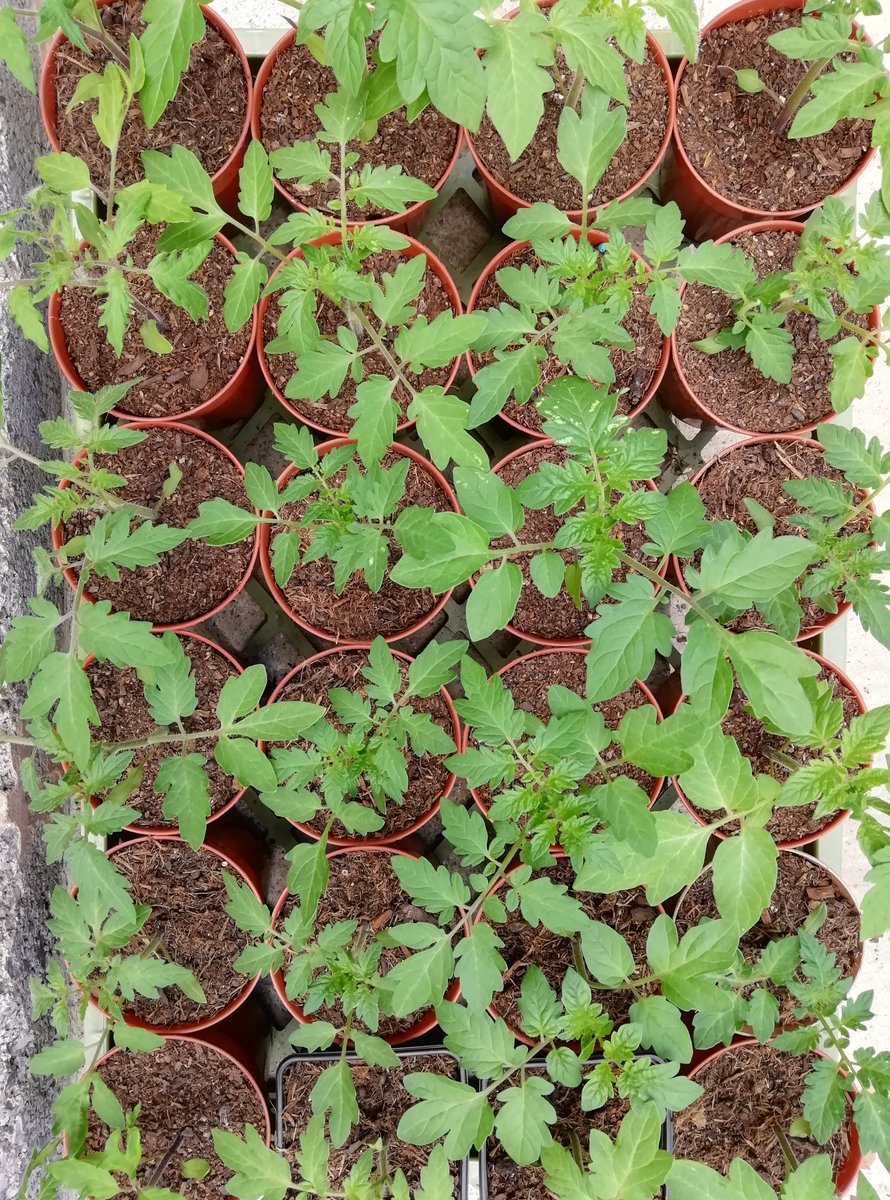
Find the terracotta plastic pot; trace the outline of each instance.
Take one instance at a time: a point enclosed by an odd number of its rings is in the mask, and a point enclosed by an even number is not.
[[[537,1044],[536,1039],[530,1037],[518,1028],[509,1023],[500,1013],[493,1001],[488,1006],[487,1011],[495,1019],[502,1018],[516,1039],[527,1045],[532,1046]],[[492,895],[498,892],[508,882],[510,874],[517,868],[515,864],[494,886],[489,889],[488,895]],[[567,857],[562,849],[555,847],[550,852],[555,859],[562,859]],[[479,924],[484,918],[481,908],[476,914],[473,921],[474,925]],[[650,906],[660,914],[664,914],[666,910],[661,903]],[[594,993],[594,1003],[596,998]]]
[[[364,838],[343,836],[339,837],[329,834],[328,841],[330,845],[350,849],[361,849],[392,846],[415,834],[439,812],[441,799],[449,795],[455,782],[455,775],[450,771],[442,791],[428,810],[404,829],[390,833],[380,832]],[[267,703],[271,704],[280,699],[289,684],[298,677],[303,670],[328,657],[358,650],[363,652],[367,649],[362,645],[345,644],[321,652],[307,659],[293,668],[274,689]],[[456,752],[460,751],[462,738],[460,722],[447,689],[443,686],[439,691],[448,711],[452,726]],[[301,833],[314,840],[319,840],[319,833],[306,823],[292,822]],[[396,650],[392,652],[398,660],[409,664],[414,661],[409,655]]]
[[[256,354],[258,311],[256,305],[252,311],[250,335],[246,351],[234,375],[215,395],[195,407],[168,417],[152,417],[152,423],[169,425],[185,421],[205,421],[212,425],[226,424],[245,418],[254,412],[263,398],[263,377]],[[69,351],[67,338],[61,316],[61,292],[55,292],[49,297],[47,311],[47,328],[51,348],[62,373],[73,389],[87,392],[91,390],[79,374]],[[110,415],[125,420],[139,420],[137,416],[120,408],[110,409]],[[223,234],[217,233],[216,238],[235,258],[236,249]],[[81,250],[87,243],[81,242]]]
[[[850,813],[849,808],[838,811],[817,833],[776,843],[779,850],[790,850],[815,843],[846,820]],[[863,696],[849,677],[838,667],[816,652],[801,647],[803,653],[814,660],[823,668],[834,675],[853,694],[862,715],[868,711]],[[672,715],[685,697],[682,691],[679,674],[673,673],[659,690],[659,697],[666,715]],[[708,820],[700,815],[694,806],[685,796],[676,777],[671,779],[680,799],[693,819],[700,825],[709,824]],[[735,835],[729,834],[718,828],[712,834],[721,840]]]
[[[267,385],[284,408],[300,421],[315,430],[333,437],[345,437],[347,432],[335,429],[309,417],[290,400],[286,397],[274,377],[265,348],[265,321],[272,296],[264,295],[260,300],[257,322],[257,349],[260,366]],[[463,311],[458,291],[446,267],[432,251],[414,239],[409,237],[410,245],[399,253],[408,260],[422,254],[426,255],[428,266],[442,284],[455,314],[460,315]],[[308,242],[313,246],[336,245],[340,243],[340,232],[335,232]],[[442,388],[446,391],[453,385],[462,359],[458,355]],[[410,428],[416,423],[412,420],[405,420],[397,426],[397,433]],[[298,247],[290,253],[289,258],[303,258],[302,249]],[[318,403],[319,412],[323,413],[324,403]]]
[[[238,140],[227,159],[211,178],[214,195],[221,206],[230,214],[238,213],[238,177],[250,135],[250,114],[252,105],[253,85],[249,64],[241,44],[230,27],[211,7],[201,4],[201,10],[206,22],[215,29],[235,53],[241,66],[246,92],[245,116]],[[39,78],[39,104],[42,122],[52,148],[56,153],[61,150],[57,129],[57,100],[55,86],[55,65],[56,55],[62,43],[67,40],[60,31],[51,39]],[[117,0],[97,0],[100,7]]]
[[[659,400],[665,408],[680,418],[694,420],[750,436],[759,435],[762,431],[747,429],[733,424],[713,411],[693,390],[682,368],[675,330],[670,339],[670,354],[659,390]],[[775,231],[803,234],[805,227],[801,222],[784,219],[769,219],[736,228],[717,239],[717,244],[733,242],[742,234]],[[837,415],[829,405],[828,411],[821,417],[787,433],[798,434],[814,430],[820,425],[834,420]],[[868,329],[875,333],[881,332],[880,310],[874,306],[868,318]],[[681,283],[680,292],[681,302],[687,285]],[[781,434],[768,434],[767,437],[779,437]]]
[[[295,612],[290,605],[284,592],[275,581],[271,560],[270,537],[271,524],[262,524],[258,531],[259,560],[266,586],[284,613],[301,628],[315,637],[339,646],[349,645],[355,648],[370,648],[371,642],[349,638],[343,639],[329,631],[314,625]],[[443,492],[452,510],[458,513],[459,509],[454,493],[444,476],[426,459],[409,447],[394,442],[390,450],[407,457],[432,476]],[[405,629],[386,635],[386,642],[396,642],[417,632],[429,624],[447,603],[451,595],[451,589],[441,595],[431,611]],[[335,449],[354,443],[348,438],[338,438],[321,444],[316,447],[319,457]],[[276,482],[280,491],[296,473],[296,467],[292,464],[282,472]]]
[[[714,463],[747,446],[765,443],[780,442],[802,442],[810,447],[821,448],[820,443],[814,440],[798,434],[767,434],[754,436],[728,446],[708,460],[690,479],[690,483],[697,487]],[[795,640],[799,642],[805,641],[817,636],[844,616],[851,608],[850,602],[844,599],[838,602],[838,609],[836,613],[826,613],[816,624],[801,630]],[[687,595],[691,594],[683,576],[683,561],[676,556],[672,556],[672,571],[678,585]]]
[[[851,893],[839,876],[830,870],[826,863],[813,855],[798,849],[782,849],[779,855],[793,855],[816,866],[828,875],[837,891],[858,911],[859,907]],[[680,893],[673,910],[673,920],[677,921],[691,888],[696,885],[697,879]],[[851,972],[851,978],[854,983],[861,969],[864,947],[860,940],[858,953]],[[776,1032],[798,1027],[799,1023],[793,1020],[790,1024],[786,1023],[777,1025]],[[703,869],[699,878],[711,872],[713,863],[708,863]],[[744,1036],[751,1035],[750,1027],[744,1026]]]
[[[498,270],[509,264],[509,260],[529,246],[530,242],[512,242],[498,253],[485,268],[474,286],[467,308],[468,313],[475,311],[478,299],[487,282]],[[670,339],[662,336],[662,349],[655,373],[641,401],[627,413],[630,418],[635,417],[643,411],[660,386],[669,362],[670,352]],[[499,415],[505,422],[525,435],[539,436],[539,432],[523,424],[501,411]],[[588,230],[587,239],[594,245],[600,245],[608,241],[608,236],[597,230]],[[478,367],[473,351],[467,351],[466,358],[471,377],[475,377]],[[580,230],[571,230],[569,236],[574,236],[577,241],[580,237]],[[634,261],[644,261],[636,251],[632,251]],[[534,401],[530,400],[528,404],[533,405]]]
[[[668,60],[654,36],[647,32],[646,37],[647,50],[660,69],[667,97],[667,115],[665,131],[657,155],[649,167],[631,187],[609,200],[623,200],[638,193],[652,178],[660,166],[667,152],[674,128],[676,111],[676,88]],[[520,209],[530,207],[532,202],[520,198],[498,181],[492,174],[479,154],[469,130],[464,129],[463,134],[485,187],[495,222],[501,226]],[[549,10],[557,0],[538,0],[539,7],[545,11]],[[572,221],[581,221],[581,209],[569,210],[567,214]],[[590,220],[594,219],[597,208],[592,206],[588,211]],[[514,18],[520,10],[516,8],[506,15],[508,19]]]
[[[662,204],[673,200],[678,205],[685,220],[685,234],[694,241],[717,238],[746,223],[771,219],[795,219],[806,216],[818,207],[817,203],[801,207],[771,211],[737,203],[722,195],[702,179],[690,161],[682,142],[679,121],[675,120],[672,138],[665,162],[660,187]],[[797,11],[804,7],[804,0],[742,0],[723,11],[706,25],[702,31],[703,36],[725,25],[738,23],[781,10]],[[856,181],[871,161],[875,151],[872,147],[843,183],[831,194],[836,195],[844,191]],[[689,64],[685,56],[680,63],[675,80],[676,94],[681,95],[684,74]]]
[[[177,636],[206,644],[231,664],[239,674],[243,672],[243,667],[234,656],[217,643],[199,633],[191,631],[184,631]],[[123,827],[126,832],[147,837],[167,837],[176,834],[176,827],[167,825],[130,824]],[[230,811],[244,794],[247,788],[240,788],[224,805],[207,817],[208,826]],[[96,661],[95,655],[89,654],[83,663],[84,670]],[[90,803],[95,809],[102,802],[95,797],[91,797]],[[70,764],[64,762],[63,769],[67,770]]]
[[[533,651],[509,662],[497,672],[498,676],[506,681],[510,672],[521,663],[554,653],[565,653],[586,656],[585,648],[563,646],[556,649],[542,649]],[[646,684],[639,680],[635,680],[635,685],[654,708],[656,712],[656,718],[659,723],[663,720],[662,710],[655,696]],[[489,806],[481,797],[477,788],[469,788],[473,798],[483,815],[488,816]],[[656,801],[664,782],[664,777],[653,780],[653,785],[649,792],[650,806]],[[471,741],[470,730],[464,729],[461,751],[466,751]],[[553,683],[560,683],[559,679],[554,679]]]
[[[190,1022],[166,1026],[155,1025],[125,1010],[127,1024],[154,1032],[165,1037],[195,1034],[218,1024],[235,1012],[252,992],[260,978],[259,973],[252,979],[246,980],[243,989],[215,1014]],[[241,856],[229,841],[221,839],[217,844],[209,829],[201,849],[215,856],[241,877],[241,882],[247,885],[259,902],[263,899],[259,887],[259,875],[253,869],[248,856]],[[105,852],[109,857],[149,839],[136,837],[115,846]],[[182,839],[174,833],[167,832],[155,836],[150,840],[182,843]],[[89,995],[89,1004],[108,1018],[108,1013],[97,1004],[94,997]]]
[[[265,1092],[261,1086],[262,1076],[257,1076],[257,1068],[253,1065],[247,1052],[228,1038],[214,1031],[208,1031],[207,1037],[172,1035],[166,1040],[200,1044],[206,1047],[233,1063],[243,1074],[246,1086],[255,1093],[264,1115],[264,1138],[266,1146],[270,1146],[271,1136],[271,1122]],[[126,1052],[117,1046],[101,1057],[93,1069],[97,1069],[112,1056]],[[123,1097],[122,1102],[125,1109],[132,1106],[130,1099],[134,1104],[139,1097]],[[65,1151],[67,1154],[67,1138]]]
[[[296,37],[296,29],[291,29],[273,46],[262,63],[257,75],[251,103],[250,126],[253,138],[262,142],[262,112],[265,89],[279,56],[290,49]],[[368,221],[358,220],[349,222],[350,226],[363,225],[384,225],[400,232],[415,233],[421,226],[433,200],[426,200],[411,205],[402,213],[391,213]],[[434,187],[437,192],[441,190],[452,171],[460,154],[462,139],[462,130],[456,126],[456,138],[454,150],[445,171]],[[279,194],[293,207],[302,212],[309,212],[309,208],[298,200],[283,182],[275,174],[273,183]]]
[[[852,1118],[852,1114],[848,1109],[849,1151],[847,1157],[841,1165],[835,1177],[836,1195],[841,1196],[845,1194],[856,1180],[863,1158],[859,1144],[858,1132]],[[710,1063],[725,1054],[730,1053],[743,1047],[760,1045],[752,1038],[738,1038],[728,1046],[721,1046],[707,1053],[686,1073],[690,1079],[694,1079]],[[813,1052],[823,1058],[831,1057],[818,1049]]]
[[[384,1039],[392,1045],[400,1045],[418,1039],[437,1027],[437,1018],[434,1008],[422,1013],[408,1029],[392,1034]],[[283,1005],[301,1024],[310,1024],[317,1018],[307,1015],[299,1004],[287,996],[283,970],[277,970],[271,977],[274,988]],[[411,853],[397,846],[379,846],[363,845],[358,847],[343,847],[333,850],[327,855],[328,859],[359,852],[379,853],[416,859],[421,858],[420,854]],[[291,895],[285,887],[272,913],[273,926],[277,923]],[[460,991],[459,981],[455,979],[450,984],[443,998],[450,1002],[456,1001]]]
[[[522,630],[511,623],[507,623],[504,628],[515,637],[535,645],[551,649],[584,648],[589,647],[590,639],[585,637],[568,638],[561,640],[532,634]],[[496,474],[506,465],[518,457],[532,451],[554,445],[553,440],[549,438],[542,438],[517,448],[506,455],[491,469]],[[665,560],[661,573],[664,578],[669,566],[669,560]],[[657,490],[651,481],[646,481],[646,486],[652,490]],[[478,576],[473,576],[470,580],[471,587],[475,586]]]
[[[180,622],[152,625],[152,631],[160,633],[168,631],[181,632],[212,618],[225,608],[243,589],[253,572],[259,549],[259,537],[255,536],[253,549],[249,562],[241,579],[226,598],[209,611]],[[149,430],[154,428],[175,429],[189,436],[201,438],[231,460],[243,477],[244,472],[241,464],[228,448],[205,431],[177,422],[132,421],[125,424],[126,429]],[[52,527],[51,536],[53,550],[58,551],[64,546],[63,527],[57,524]],[[77,576],[73,569],[66,567],[62,572],[70,587],[77,592]],[[85,451],[80,451],[74,458],[74,464],[82,461]],[[90,593],[84,590],[84,599],[95,602]],[[59,486],[68,487],[69,481],[64,479]]]

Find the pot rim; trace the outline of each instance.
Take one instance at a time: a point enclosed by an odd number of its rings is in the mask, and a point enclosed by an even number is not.
[[[852,1112],[852,1101],[847,1106],[847,1119],[846,1124],[849,1134],[849,1151],[834,1176],[836,1185],[836,1195],[840,1196],[846,1193],[858,1174],[863,1158],[859,1143],[858,1132]],[[720,1045],[703,1052],[704,1057],[687,1071],[686,1077],[692,1079],[713,1061],[727,1053],[752,1046],[762,1049],[774,1049],[767,1044],[762,1044],[752,1037],[738,1037],[728,1045]],[[818,1047],[812,1053],[823,1058],[831,1057]],[[788,1051],[775,1051],[787,1055]]]
[[[151,631],[155,633],[171,632],[180,633],[209,620],[220,612],[240,594],[252,575],[259,552],[259,535],[255,532],[253,536],[253,546],[247,566],[240,581],[219,604],[198,616],[167,624],[152,624]],[[231,450],[206,431],[178,421],[131,420],[122,424],[123,428],[143,430],[173,430],[204,439],[227,457],[236,467],[243,480],[244,468]],[[51,527],[52,551],[57,552],[64,546],[63,525],[57,524]],[[74,592],[77,588],[77,578],[72,568],[64,567],[63,574],[67,582]],[[85,451],[81,449],[72,461],[76,463],[83,457]],[[83,594],[87,602],[94,603],[93,597],[85,590]],[[70,484],[67,479],[61,481],[60,486],[65,488]],[[258,516],[258,509],[245,510]]]
[[[528,241],[513,241],[496,253],[483,269],[472,290],[467,306],[467,314],[476,311],[476,304],[486,283],[511,258],[532,244]],[[669,362],[671,350],[671,342],[669,337],[662,335],[662,344],[657,367],[642,399],[626,415],[629,420],[638,416],[652,400],[661,384]],[[541,438],[541,433],[521,423],[501,410],[497,416],[526,437]],[[594,245],[603,244],[609,240],[607,235],[596,229],[587,230],[587,239]],[[473,351],[468,349],[465,356],[471,378],[475,378],[477,367]],[[641,261],[648,267],[641,255],[631,247],[633,261]],[[581,229],[571,229],[565,236],[574,236],[578,241]],[[527,402],[533,405],[534,400]]]
[[[860,909],[853,896],[841,878],[822,859],[798,847],[779,850],[779,856],[792,855],[804,860],[826,872],[842,896],[851,904],[858,914]],[[712,872],[713,860],[704,865],[698,876],[681,891],[673,907],[672,918],[676,922],[682,906],[693,886],[707,873]],[[850,978],[854,983],[861,969],[864,955],[864,943],[860,936],[857,954]],[[789,1027],[777,1023],[777,1032]]]
[[[560,640],[532,634],[517,627],[511,621],[505,624],[504,629],[521,641],[530,643],[536,647],[551,650],[576,649],[589,649],[590,641],[589,637],[575,637]],[[489,469],[496,475],[505,465],[524,454],[557,445],[552,438],[542,437],[522,445],[509,452]],[[661,572],[662,578],[666,576],[670,561],[669,557],[665,562]],[[474,573],[469,580],[471,588],[475,586],[479,573]],[[645,481],[646,486],[654,490],[658,490],[651,481]]]
[[[791,432],[779,434],[761,434],[751,435],[720,450],[695,471],[688,481],[697,490],[699,484],[713,464],[741,448],[766,442],[802,442],[824,453],[824,449],[819,441],[802,433]],[[838,602],[837,613],[827,613],[814,625],[801,630],[794,641],[799,643],[817,636],[848,613],[851,607],[851,602],[845,599]],[[683,573],[683,561],[678,555],[672,555],[671,560],[673,573],[681,590],[687,595],[691,594]],[[868,508],[874,513],[874,507],[871,503]]]
[[[509,674],[511,669],[528,660],[555,653],[586,654],[586,648],[580,647],[563,646],[556,648],[543,647],[523,654],[505,664],[495,674],[502,678]],[[657,697],[643,680],[635,679],[633,684],[643,695],[647,703],[655,708],[657,724],[665,719]],[[667,777],[653,777],[653,787],[649,789],[649,809],[653,806],[659,795]],[[468,788],[477,806],[484,816],[488,816],[489,806],[482,801],[476,788]],[[461,752],[466,751],[470,741],[470,731],[468,727],[463,730]],[[554,847],[551,852],[558,851],[563,854],[562,847]]]
[[[256,77],[249,113],[249,129],[254,139],[262,142],[261,116],[266,85],[273,69],[280,55],[291,48],[296,38],[297,28],[291,28],[279,39],[263,59]],[[414,202],[401,213],[390,212],[373,219],[346,222],[350,228],[365,226],[384,226],[395,227],[400,233],[402,223],[406,226],[412,219],[420,216],[433,201],[431,199]],[[433,187],[439,193],[453,170],[462,149],[463,129],[455,124],[456,135],[455,146],[443,174]],[[301,212],[310,212],[309,207],[298,201],[273,172],[273,183],[279,195],[292,207]]]
[[[444,788],[429,809],[406,828],[394,834],[379,833],[366,838],[328,836],[328,844],[334,847],[347,849],[384,848],[394,845],[413,834],[428,823],[439,811],[441,801],[451,793],[456,779],[454,772],[449,770]],[[361,644],[344,643],[316,653],[294,666],[275,687],[266,704],[270,704],[278,699],[288,685],[306,668],[324,658],[346,652],[359,652],[367,655],[367,648]],[[444,699],[451,723],[456,753],[460,752],[463,734],[458,716],[444,684],[439,690],[440,696]],[[299,831],[317,842],[321,836],[305,822],[291,822]],[[407,663],[413,662],[414,658],[403,652],[390,647],[393,656]]]
[[[167,1038],[193,1035],[217,1025],[230,1016],[247,1000],[261,978],[258,972],[253,978],[247,979],[243,988],[216,1013],[193,1021],[165,1026],[159,1026],[137,1017],[128,1008],[124,1009],[126,1025],[146,1030]],[[205,841],[196,853],[207,852],[213,855],[241,877],[241,881],[249,887],[258,901],[262,902],[263,898],[258,888],[256,879],[246,870],[246,864],[236,862],[234,858],[210,842]],[[187,845],[178,834],[167,832],[150,838],[141,836],[132,837],[106,850],[106,857],[110,857],[141,843],[167,841]],[[89,1005],[108,1019],[110,1015],[98,1005],[92,993],[87,996]]]
[[[215,195],[227,181],[225,177],[242,158],[251,133],[250,119],[253,101],[254,87],[248,59],[240,42],[227,22],[208,4],[200,4],[201,10],[205,19],[220,35],[235,54],[241,66],[246,89],[246,109],[239,136],[231,151],[219,168],[211,177]],[[53,152],[61,153],[61,146],[58,138],[56,100],[54,91],[55,56],[62,42],[67,40],[62,32],[58,31],[51,39],[41,68],[38,85],[39,107],[43,126]],[[96,0],[100,8],[117,0]]]
[[[691,162],[683,144],[678,117],[675,112],[672,148],[686,168],[692,173],[713,206],[722,212],[728,207],[732,208],[741,222],[763,222],[771,220],[796,220],[808,215],[822,204],[826,197],[816,203],[789,209],[764,210],[737,202],[722,194],[705,181]],[[739,0],[713,17],[701,30],[701,37],[738,20],[751,18],[751,0]],[[876,149],[871,145],[852,173],[829,195],[836,196],[854,184],[873,159]],[[795,11],[804,7],[805,0],[760,0],[758,15],[767,15],[777,10],[786,9]],[[684,55],[678,66],[675,78],[676,96],[680,95],[680,89],[689,61]]]
[[[250,332],[246,349],[234,373],[211,397],[192,408],[179,413],[160,417],[141,417],[122,408],[112,408],[108,414],[122,421],[149,421],[154,424],[171,426],[177,423],[212,418],[220,403],[220,399],[228,390],[245,385],[251,366],[251,361],[257,347],[258,331],[258,303],[252,307],[250,322]],[[76,390],[89,392],[90,388],[78,373],[69,350],[61,312],[61,299],[64,288],[49,295],[47,309],[47,330],[52,352],[61,371],[70,386]],[[213,239],[225,247],[235,260],[237,253],[236,248],[222,232],[217,232]],[[79,248],[83,248],[88,244],[82,240]],[[108,4],[117,0],[106,0]]]
[[[186,637],[205,644],[224,657],[236,668],[238,674],[242,674],[245,668],[228,650],[210,638],[193,630],[184,630],[174,635],[178,637]],[[139,824],[129,824],[124,827],[124,831],[139,836],[154,838],[172,835],[178,836],[178,826]],[[215,812],[211,813],[206,820],[208,826],[233,808],[246,792],[247,787],[240,787],[227,802]],[[97,661],[95,655],[90,653],[82,663],[84,670]],[[91,796],[91,803],[96,807],[101,801]],[[63,768],[67,769],[69,764],[63,763]]]
[[[396,1033],[384,1039],[395,1048],[425,1035],[438,1026],[435,1007],[421,1011],[415,1023],[407,1029]],[[403,856],[418,861],[424,856],[396,845],[340,846],[329,851],[325,857],[331,859],[350,854],[368,852]],[[283,967],[271,973],[272,983],[277,996],[289,1013],[301,1024],[313,1024],[315,1017],[306,1015],[302,1007],[286,995]],[[276,924],[291,894],[285,886],[272,911],[272,926]],[[443,999],[452,1003],[460,995],[460,981],[455,977],[450,983]]]
[[[677,337],[677,327],[670,336],[670,366],[680,386],[692,400],[700,413],[687,419],[707,422],[716,427],[749,437],[772,438],[801,436],[813,431],[822,425],[832,422],[840,415],[830,406],[825,414],[794,429],[773,433],[748,429],[730,422],[713,411],[698,395],[689,382],[682,365]],[[803,234],[806,225],[801,221],[778,216],[752,222],[738,227],[716,239],[714,245],[722,245],[733,241],[743,234],[777,231]],[[880,309],[874,305],[868,317],[868,328],[877,333],[881,327]],[[679,292],[682,314],[682,300],[688,284],[681,282]],[[741,4],[747,4],[749,0],[741,0]],[[781,7],[795,7],[790,3]]]
[[[272,1128],[269,1107],[264,1094],[257,1081],[241,1062],[228,1050],[197,1034],[191,1035],[174,1034],[165,1037],[165,1041],[179,1041],[203,1046],[224,1058],[236,1067],[245,1080],[249,1083],[260,1104],[263,1114],[265,1125],[264,1139],[267,1147],[271,1145]],[[100,1057],[92,1070],[98,1070],[101,1065],[114,1055],[122,1053],[134,1053],[116,1045]],[[65,1152],[67,1155],[67,1135],[65,1141]]]
[[[851,809],[841,809],[816,832],[796,838],[776,842],[777,849],[781,851],[794,850],[814,844],[845,821],[851,814]],[[845,672],[835,664],[817,652],[801,646],[802,652],[817,662],[823,668],[836,675],[839,680],[852,694],[860,709],[860,715],[864,715],[868,710],[861,692]],[[698,825],[707,825],[706,821],[699,816],[695,807],[684,794],[676,776],[672,776],[671,781],[679,798],[689,814]],[[712,832],[712,836],[722,841],[735,835],[717,829]],[[678,699],[668,715],[672,715],[686,697],[681,689]]]
[[[502,1019],[516,1039],[530,1046],[536,1045],[536,1041],[511,1024],[497,1009],[493,1000],[487,1007],[487,1012],[495,1019]],[[511,874],[522,864],[515,860],[506,873],[487,891],[486,896],[493,895],[505,885]],[[551,847],[549,852],[554,859],[559,860],[569,858],[561,847]],[[661,915],[666,915],[666,909],[660,902],[650,906]],[[481,906],[473,920],[473,924],[479,924],[484,918]],[[621,890],[636,890],[634,889],[617,889]],[[651,1054],[644,1057],[652,1057]]]
[[[336,430],[304,414],[283,392],[274,377],[266,352],[264,326],[271,299],[271,294],[262,294],[256,309],[256,350],[261,370],[266,383],[278,402],[295,418],[308,427],[333,439],[348,439],[350,431]],[[421,254],[425,255],[428,267],[438,279],[444,290],[455,315],[463,315],[463,309],[459,294],[451,276],[444,264],[433,251],[411,236],[398,230],[399,235],[409,242],[409,246],[398,252],[401,257],[414,258]],[[312,246],[340,244],[340,231],[333,231],[304,244]],[[447,393],[453,384],[464,356],[459,354],[454,358],[447,378],[442,387]],[[417,421],[413,419],[406,419],[396,426],[395,435],[413,427]],[[302,247],[297,247],[287,255],[287,261],[303,257]],[[270,278],[269,283],[281,269],[284,263],[278,263]]]
[[[675,81],[667,58],[653,34],[647,30],[645,39],[648,51],[659,67],[667,98],[667,107],[665,131],[653,161],[633,185],[613,198],[587,209],[589,217],[608,204],[626,199],[638,193],[652,178],[659,169],[671,142],[676,123],[677,89],[679,78]],[[487,189],[502,193],[505,199],[518,210],[531,207],[532,202],[521,199],[496,179],[484,162],[475,145],[470,131],[464,127],[463,135],[476,166],[483,178]],[[581,220],[582,209],[564,210],[571,220]],[[554,0],[538,0],[539,7],[546,10],[553,6]],[[511,20],[520,10],[516,8],[506,15]]]
[[[270,524],[264,523],[258,528],[257,539],[259,560],[266,586],[282,611],[302,629],[325,642],[332,643],[334,648],[347,645],[353,648],[369,649],[373,639],[342,638],[311,623],[296,612],[289,604],[284,593],[275,580],[271,565],[270,548]],[[394,442],[390,449],[409,458],[430,474],[444,494],[452,511],[459,512],[456,497],[444,476],[432,463],[410,447]],[[438,597],[436,604],[430,611],[406,628],[385,636],[386,643],[401,641],[426,627],[446,605],[454,589],[450,589]],[[315,448],[319,457],[342,446],[355,444],[353,438],[338,437],[319,444]],[[279,491],[297,472],[298,468],[290,463],[276,480]],[[274,516],[267,510],[263,515],[269,517]]]

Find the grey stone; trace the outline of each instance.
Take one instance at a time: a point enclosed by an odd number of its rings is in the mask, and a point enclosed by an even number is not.
[[[236,656],[241,655],[252,638],[262,626],[267,618],[263,609],[250,595],[246,587],[219,613],[203,624],[207,634]]]
[[[289,671],[306,657],[292,642],[281,633],[277,633],[269,642],[264,645],[257,647],[255,655],[266,668],[269,684],[276,687]]]
[[[14,1195],[32,1150],[50,1138],[50,1105],[57,1088],[54,1082],[29,1077],[28,1059],[53,1037],[48,1021],[31,1021],[28,976],[44,974],[52,943],[45,926],[51,887],[62,878],[57,868],[47,868],[39,821],[32,817],[17,782],[17,763],[6,746],[0,749],[0,1047],[0,1196]],[[11,443],[31,453],[42,453],[38,423],[61,413],[63,388],[53,360],[26,341],[4,313],[0,313],[0,376],[5,404],[4,433]],[[38,470],[19,462],[9,465],[0,476],[0,570],[5,584],[0,592],[0,629],[5,634],[12,618],[27,611],[27,597],[32,593],[34,581],[31,547],[48,543],[48,536],[14,533],[11,522],[28,505],[32,492],[45,481]],[[37,182],[33,169],[34,156],[47,150],[38,115],[36,97],[23,90],[4,69],[0,69],[0,211],[14,207]],[[0,721],[6,731],[15,731],[21,689],[8,689],[0,701]],[[4,273],[26,277],[30,258],[25,251],[4,263]]]

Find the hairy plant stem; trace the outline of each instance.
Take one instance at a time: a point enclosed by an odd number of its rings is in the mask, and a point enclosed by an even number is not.
[[[770,132],[776,136],[784,134],[788,128],[815,81],[832,61],[830,56],[812,62],[799,82],[770,126]]]
[[[786,1177],[794,1172],[797,1168],[799,1164],[794,1154],[787,1137],[783,1129],[778,1124],[774,1124],[773,1129],[780,1147],[786,1167]]]

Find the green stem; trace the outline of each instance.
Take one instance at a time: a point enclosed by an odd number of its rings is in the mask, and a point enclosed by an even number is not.
[[[579,67],[575,72],[567,95],[565,97],[563,107],[572,109],[576,109],[579,100],[582,94],[586,79],[584,71]]]
[[[812,62],[804,75],[788,98],[780,112],[771,124],[770,132],[777,136],[785,133],[810,90],[812,85],[830,63],[831,57],[825,57]]]
[[[838,1040],[832,1026],[827,1019],[820,1015],[818,1019],[824,1033],[831,1047],[837,1052],[839,1060],[848,1074],[851,1081],[855,1080],[857,1076],[856,1068],[847,1055],[844,1049]]]

